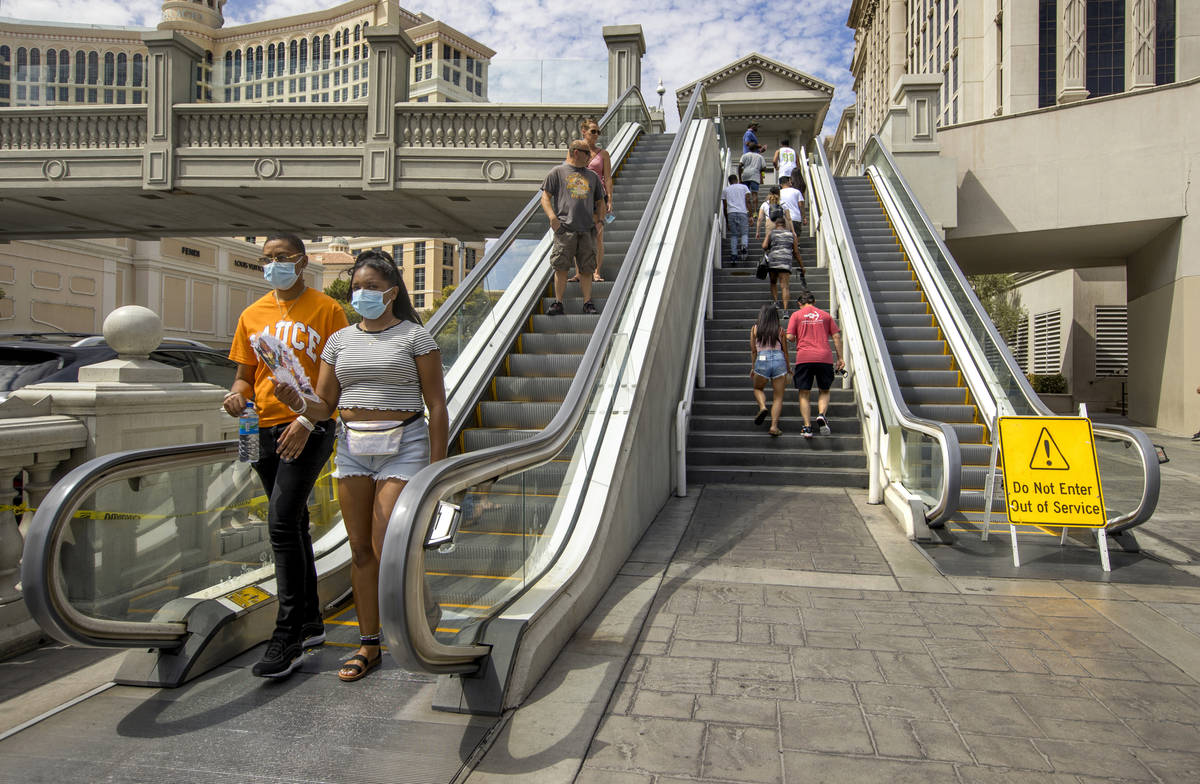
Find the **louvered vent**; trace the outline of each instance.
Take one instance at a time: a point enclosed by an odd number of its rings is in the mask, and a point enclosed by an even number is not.
[[[1127,306],[1095,306],[1095,373],[1097,377],[1116,376],[1126,376],[1128,372],[1127,334]]]
[[[747,86],[753,89],[756,89],[762,86],[764,79],[762,73],[756,70],[752,70],[746,73],[745,80]]]
[[[1061,372],[1061,313],[1059,309],[1035,315],[1033,325],[1033,373],[1038,374],[1053,374]]]

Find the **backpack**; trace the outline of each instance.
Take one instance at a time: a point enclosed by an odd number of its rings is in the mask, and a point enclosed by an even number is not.
[[[768,210],[768,217],[771,222],[773,222],[784,216],[782,204],[771,204]]]

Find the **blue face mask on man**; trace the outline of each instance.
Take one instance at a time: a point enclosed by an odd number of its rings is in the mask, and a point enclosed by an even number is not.
[[[384,301],[385,292],[393,290],[390,288],[384,291],[379,291],[364,289],[357,289],[352,293],[351,302],[352,307],[365,319],[374,319],[380,317],[386,310],[389,304]]]
[[[291,262],[274,261],[264,266],[263,273],[265,280],[275,289],[284,290],[290,288],[298,278],[298,274],[295,270],[295,263]]]

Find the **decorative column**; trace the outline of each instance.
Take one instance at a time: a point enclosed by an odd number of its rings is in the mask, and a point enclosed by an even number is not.
[[[608,102],[610,106],[632,85],[641,86],[641,59],[646,50],[642,28],[639,24],[627,25],[603,26],[602,32],[609,54]]]
[[[147,95],[147,131],[143,167],[143,188],[149,190],[170,190],[174,187],[176,131],[176,119],[173,108],[176,103],[191,103],[196,76],[196,65],[203,57],[203,50],[180,32],[165,30],[156,30],[142,34],[142,39],[148,50],[147,67],[148,86]]]
[[[1064,104],[1086,99],[1089,95],[1086,86],[1086,0],[1057,0],[1058,16],[1059,21],[1057,46],[1059,79],[1058,104]]]
[[[1125,25],[1126,35],[1125,49],[1126,59],[1126,82],[1127,90],[1137,90],[1156,86],[1156,0],[1127,0]]]
[[[410,59],[417,49],[410,38],[394,20],[388,24],[367,28],[366,39],[371,51],[368,61],[368,109],[366,141],[364,147],[363,190],[393,190],[396,178],[396,104],[408,101]]]

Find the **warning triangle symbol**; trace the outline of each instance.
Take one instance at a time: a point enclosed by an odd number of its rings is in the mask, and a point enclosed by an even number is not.
[[[1037,470],[1069,470],[1069,464],[1061,452],[1047,428],[1043,427],[1039,434],[1035,445],[1035,449],[1029,464],[1030,469]]]

